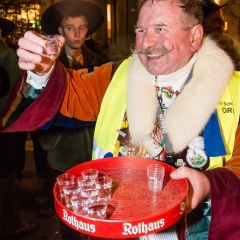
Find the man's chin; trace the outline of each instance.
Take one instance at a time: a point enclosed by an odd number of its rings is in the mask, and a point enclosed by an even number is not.
[[[153,63],[149,63],[147,69],[147,71],[152,75],[156,75],[154,76],[160,75],[160,72],[157,66]]]
[[[76,45],[78,46],[75,45],[70,47],[73,48],[71,49],[78,50],[80,48],[81,48],[82,45]]]
[[[158,73],[160,72],[155,69],[147,69],[148,72],[152,75],[157,76],[162,74]]]

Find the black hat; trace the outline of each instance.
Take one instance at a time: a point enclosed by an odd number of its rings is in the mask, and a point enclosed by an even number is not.
[[[3,18],[0,18],[0,29],[2,30],[1,33],[2,36],[6,36],[7,35],[14,30],[15,26],[15,24],[11,21],[7,19]]]
[[[217,4],[212,0],[205,0],[205,4],[203,4],[202,11],[203,11],[204,19],[211,15],[212,14],[216,12],[222,8],[228,5],[228,4],[219,5]]]
[[[41,23],[42,29],[45,33],[50,35],[53,34],[59,34],[58,29],[60,25],[61,20],[66,16],[76,16],[79,14],[85,16],[88,22],[88,33],[89,35],[93,33],[99,29],[97,28],[100,28],[104,21],[104,16],[102,10],[96,5],[92,3],[84,1],[78,0],[65,0],[50,6],[43,14],[41,19]]]

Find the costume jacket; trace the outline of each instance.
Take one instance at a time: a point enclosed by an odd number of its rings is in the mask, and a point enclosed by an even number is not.
[[[210,170],[202,172],[208,177],[211,187],[212,215],[208,239],[240,239],[240,230],[238,222],[240,211],[238,200],[240,196],[240,145],[240,128],[238,128],[239,112],[240,82],[240,73],[234,72],[232,63],[223,51],[217,47],[215,43],[207,38],[198,52],[198,57],[193,69],[193,76],[176,99],[171,105],[165,115],[165,122],[167,131],[175,152],[182,151],[194,137],[207,128],[213,114],[217,108],[218,124],[225,151],[220,156],[216,145],[211,144],[217,153],[209,156],[213,162],[217,158],[217,164],[211,164]],[[100,67],[95,68],[94,72],[87,74],[87,70],[67,71],[58,62],[49,81],[48,85],[34,103],[30,105],[16,122],[10,119],[14,116],[13,111],[19,108],[12,105],[18,102],[17,88],[2,115],[2,125],[8,127],[6,131],[26,130],[30,131],[42,127],[46,127],[52,124],[63,125],[70,122],[74,128],[75,123],[83,126],[98,119],[98,124],[108,126],[107,118],[114,119],[110,112],[116,108],[121,112],[118,116],[116,121],[122,122],[123,114],[127,112],[129,123],[130,132],[136,142],[150,132],[148,128],[139,134],[138,128],[143,124],[152,129],[156,115],[156,96],[149,100],[150,104],[143,107],[144,99],[138,98],[134,101],[137,95],[152,97],[146,91],[153,92],[151,85],[146,84],[138,87],[136,80],[146,81],[146,74],[137,58],[133,57],[125,61],[116,69],[116,64],[108,63]],[[95,136],[95,148],[101,148],[105,151],[113,151],[111,140],[106,142],[104,138],[116,138],[115,134],[111,135],[111,133],[99,134],[97,125]],[[112,90],[116,99],[110,105],[108,99],[113,99]],[[211,142],[218,135],[206,134],[207,138],[212,136]],[[117,81],[115,77],[120,73],[121,78]],[[113,87],[119,84],[118,92]],[[102,113],[105,114],[105,120],[101,117]],[[143,86],[148,86],[147,91]],[[81,96],[80,100],[75,96]],[[144,121],[140,120],[144,115]],[[153,112],[149,111],[150,106]]]

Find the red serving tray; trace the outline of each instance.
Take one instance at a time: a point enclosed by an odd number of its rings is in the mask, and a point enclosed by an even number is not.
[[[86,162],[70,169],[66,172],[73,174],[77,177],[81,177],[81,171],[88,168],[94,168],[99,170],[100,174],[104,174],[110,176],[113,180],[112,197],[108,203],[107,215],[107,219],[98,219],[82,216],[76,214],[61,203],[59,196],[58,185],[55,183],[54,190],[55,207],[58,216],[68,226],[75,230],[91,236],[107,238],[133,238],[161,231],[171,226],[179,220],[183,215],[181,207],[187,195],[188,189],[187,179],[175,180],[169,177],[174,168],[162,162],[150,159],[134,157],[115,157],[102,159]],[[165,175],[163,188],[161,192],[157,194],[150,192],[148,188],[146,170],[147,165],[153,163],[157,163],[165,166]]]

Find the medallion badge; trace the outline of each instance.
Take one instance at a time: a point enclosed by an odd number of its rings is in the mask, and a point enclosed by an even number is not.
[[[191,167],[196,168],[201,168],[207,163],[208,159],[204,150],[204,144],[203,137],[201,136],[197,136],[189,145],[189,149],[188,147],[186,158],[187,162]]]

